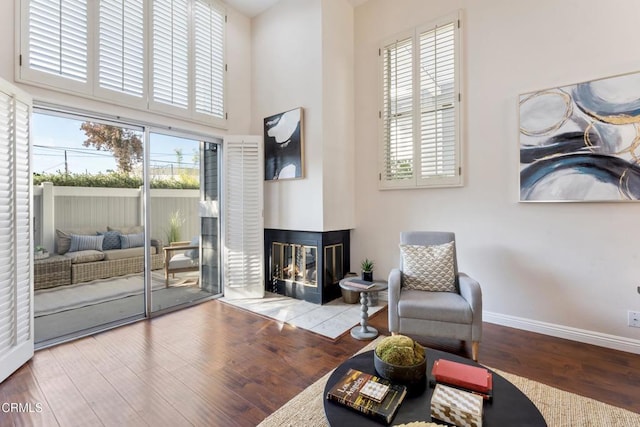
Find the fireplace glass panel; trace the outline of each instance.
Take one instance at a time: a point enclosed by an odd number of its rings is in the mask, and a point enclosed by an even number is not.
[[[299,245],[286,243],[272,242],[272,262],[271,267],[272,275],[272,279],[295,282],[308,286],[317,286],[317,248],[313,246]]]
[[[343,277],[342,272],[344,271],[343,266],[343,245],[341,244],[325,246],[325,268],[324,287],[337,284]]]

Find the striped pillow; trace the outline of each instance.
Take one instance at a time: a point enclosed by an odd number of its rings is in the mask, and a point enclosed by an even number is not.
[[[121,249],[125,249],[144,246],[145,241],[144,238],[144,233],[140,233],[136,234],[124,234],[120,236],[121,244]]]
[[[81,235],[71,234],[71,240],[70,245],[69,252],[74,252],[86,250],[94,250],[101,251],[103,243],[104,236],[98,235]]]

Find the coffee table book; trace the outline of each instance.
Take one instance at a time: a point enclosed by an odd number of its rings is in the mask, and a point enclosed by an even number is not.
[[[369,289],[375,286],[375,283],[370,281],[366,281],[361,279],[353,278],[349,278],[349,280],[343,283],[345,284],[355,288],[362,289]]]
[[[398,384],[393,384],[382,378],[353,369],[350,369],[328,392],[326,398],[328,400],[352,409],[386,424],[390,424],[406,395],[407,391],[406,386]],[[362,395],[359,391],[370,381],[376,382],[390,387],[384,398],[381,402],[377,402]]]

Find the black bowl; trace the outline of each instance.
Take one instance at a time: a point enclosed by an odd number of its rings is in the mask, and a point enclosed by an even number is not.
[[[411,385],[423,383],[425,382],[426,374],[426,357],[421,363],[410,366],[401,366],[388,363],[378,357],[374,350],[374,366],[379,376],[392,382],[396,382]]]

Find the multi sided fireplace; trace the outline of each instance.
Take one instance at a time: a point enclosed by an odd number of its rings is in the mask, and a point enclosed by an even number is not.
[[[349,230],[318,232],[271,229],[265,229],[265,254],[267,258],[265,264],[265,290],[319,304],[323,304],[341,296],[339,282],[349,270],[350,261]]]

